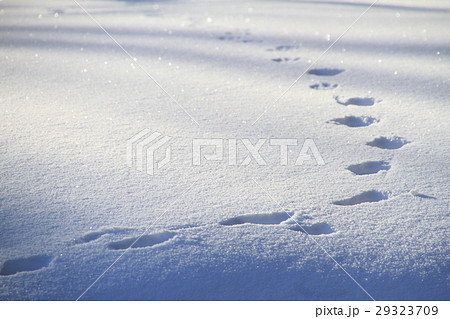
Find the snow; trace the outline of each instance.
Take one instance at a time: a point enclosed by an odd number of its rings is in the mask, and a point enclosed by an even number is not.
[[[0,300],[77,300],[178,300],[449,300],[449,234],[450,129],[449,86],[450,1],[378,1],[329,51],[311,65],[355,20],[372,2],[366,1],[77,1],[135,59],[131,59],[74,1],[0,1],[0,175]],[[127,167],[127,141],[146,128],[171,137],[171,161],[152,175]],[[222,139],[225,153],[221,161],[202,160],[201,165],[192,165],[192,139]],[[317,165],[313,155],[301,165],[294,165],[305,141],[312,138],[326,165]],[[270,139],[298,139],[298,146],[288,146],[288,165],[280,165],[280,146],[270,146]],[[247,138],[252,145],[265,138],[259,152],[267,164],[260,166],[251,155],[249,165],[242,165],[249,154]],[[229,143],[236,139],[238,165],[228,165]],[[280,98],[285,91],[310,66],[310,70]],[[210,155],[215,151],[209,146],[201,150]]]

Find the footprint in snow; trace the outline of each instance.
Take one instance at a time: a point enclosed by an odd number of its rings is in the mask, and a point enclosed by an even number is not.
[[[300,46],[292,45],[281,45],[271,49],[267,49],[267,51],[285,52],[294,51],[300,48],[298,47]],[[272,61],[278,63],[294,63],[300,60],[300,57],[294,57],[290,56],[292,57],[281,57],[273,58]]]
[[[273,62],[282,63],[294,63],[300,60],[300,58],[299,57],[293,58],[288,58],[284,57],[286,58],[278,58],[272,59]]]
[[[366,116],[347,116],[343,118],[336,118],[329,121],[327,122],[332,123],[339,125],[345,125],[349,127],[364,127],[379,122],[379,120],[375,118]]]
[[[221,225],[228,226],[232,226],[244,224],[272,225],[277,225],[291,218],[287,213],[283,212],[273,212],[275,213],[257,214],[248,214],[235,217],[224,220],[218,223]]]
[[[370,97],[354,97],[347,99],[342,99],[338,96],[336,96],[334,97],[337,103],[342,105],[349,106],[347,105],[366,106],[373,106],[375,103],[375,99]]]
[[[339,74],[345,71],[344,69],[334,69],[323,68],[319,69],[310,69],[308,72],[308,74],[319,76],[334,76]]]
[[[321,222],[310,225],[305,225],[299,226],[301,225],[295,225],[289,228],[292,230],[297,231],[308,234],[309,235],[325,235],[334,233],[334,231],[331,227],[331,226],[326,223],[322,222]]]
[[[283,212],[273,212],[275,213],[259,214],[248,214],[235,217],[227,219],[218,223],[225,226],[233,226],[245,224],[268,225],[278,225],[282,224],[289,227],[288,229],[305,233],[311,235],[321,235],[335,233],[328,224],[324,223],[319,223],[308,225],[303,225],[301,226],[290,217],[295,214],[291,212],[289,213]]]
[[[168,241],[176,236],[176,232],[164,231],[162,232],[146,235],[139,237],[127,238],[122,240],[109,243],[107,247],[112,250],[124,250],[130,248],[145,248],[154,246]]]
[[[382,136],[383,137],[376,138],[372,141],[366,143],[366,145],[383,149],[398,149],[402,147],[402,146],[411,142],[407,141],[400,137],[395,136],[389,138]]]
[[[251,33],[249,32],[235,32],[237,33],[230,32],[226,32],[225,34],[217,38],[222,41],[232,41],[245,43],[256,42],[261,42],[260,40],[256,40],[251,38]]]
[[[375,174],[379,172],[383,170],[388,171],[391,167],[388,162],[382,161],[368,161],[358,164],[351,165],[347,167],[348,170],[357,175],[364,175]]]
[[[217,38],[220,40],[241,40],[242,37],[238,35],[235,35],[231,32],[226,32],[225,34]]]
[[[320,90],[328,90],[336,88],[339,85],[337,84],[333,84],[333,85],[326,82],[321,82],[323,83],[316,83],[309,86],[311,89]]]
[[[371,191],[367,191],[352,197],[346,199],[333,202],[333,204],[343,206],[351,206],[360,204],[364,203],[375,202],[386,200],[389,198],[389,193],[372,190]]]
[[[53,256],[43,255],[38,255],[22,258],[7,260],[2,266],[0,272],[0,276],[8,276],[13,275],[20,272],[27,272],[36,271],[43,268],[49,267],[54,258]]]
[[[285,51],[291,51],[299,49],[299,46],[295,45],[282,45],[278,46],[273,49],[267,49],[267,51],[276,51],[280,52]]]
[[[109,234],[123,233],[133,230],[129,228],[118,228],[114,227],[116,228],[110,228],[97,231],[90,232],[86,234],[79,238],[75,239],[70,244],[75,245],[87,243],[94,241],[100,238],[104,235]]]

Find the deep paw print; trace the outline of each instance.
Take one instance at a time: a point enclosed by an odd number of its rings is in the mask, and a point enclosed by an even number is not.
[[[328,122],[328,123],[332,123],[338,125],[344,125],[350,127],[363,127],[371,125],[375,123],[379,122],[379,120],[375,118],[366,116],[347,116],[343,118],[336,118],[329,121]]]
[[[388,149],[392,150],[394,149],[398,149],[402,147],[406,144],[410,143],[410,142],[400,137],[395,136],[393,137],[386,137],[382,136],[378,138],[376,138],[372,141],[366,143],[366,145],[383,149]]]
[[[162,232],[145,235],[138,237],[126,238],[122,240],[112,242],[107,245],[108,249],[113,250],[124,250],[130,248],[134,249],[139,248],[146,248],[165,243],[175,237],[177,234],[176,232],[168,231],[164,231]]]
[[[133,229],[127,228],[123,228],[113,227],[115,228],[100,229],[102,230],[94,231],[90,232],[78,238],[74,239],[71,243],[73,245],[83,244],[91,242],[99,239],[103,236],[107,234],[116,234],[125,233],[130,231]]]
[[[305,224],[297,222],[294,218],[295,214],[292,212],[273,212],[275,213],[257,214],[248,214],[235,217],[227,219],[218,223],[225,226],[233,226],[245,224],[266,225],[270,225],[275,226],[280,225],[288,228],[288,229],[305,233],[309,235],[322,235],[334,233],[330,226],[326,223],[314,223],[316,224],[307,223]]]
[[[339,97],[340,96],[336,96],[334,97],[337,103],[343,105],[347,106],[351,105],[360,106],[373,106],[376,102],[374,98],[370,97],[352,97],[347,99]]]
[[[311,75],[322,76],[335,76],[345,71],[344,69],[325,68],[319,68],[317,69],[310,69],[307,73]]]
[[[346,199],[335,201],[334,200],[333,204],[343,206],[351,206],[360,204],[365,203],[377,202],[381,201],[386,200],[391,196],[388,192],[384,192],[373,190],[369,191],[367,191]]]
[[[364,175],[375,174],[379,172],[380,171],[386,171],[390,169],[391,167],[389,163],[385,161],[368,161],[361,163],[348,166],[347,169],[348,170],[357,175]]]
[[[283,212],[273,212],[275,213],[257,214],[247,214],[235,217],[229,218],[218,223],[221,225],[228,226],[232,226],[244,224],[272,225],[277,225],[291,218],[287,213]]]
[[[16,274],[22,272],[30,272],[39,270],[44,268],[49,267],[54,258],[53,256],[45,255],[36,255],[32,256],[23,258],[13,259],[5,261],[1,268],[0,272],[0,276],[8,276]]]

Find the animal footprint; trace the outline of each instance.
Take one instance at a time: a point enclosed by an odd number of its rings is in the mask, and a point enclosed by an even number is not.
[[[390,138],[385,137],[381,136],[383,137],[376,138],[372,141],[365,144],[373,147],[377,147],[383,149],[398,149],[409,142],[405,140],[400,137],[395,136]]]
[[[369,191],[367,191],[360,194],[347,199],[336,201],[332,203],[336,205],[347,206],[351,206],[363,203],[370,202],[378,202],[384,200],[388,200],[389,196],[387,192],[381,192],[373,190]]]
[[[235,34],[231,32],[227,32],[222,36],[218,37],[218,39],[224,41],[222,40],[230,41],[241,42],[245,43],[254,42],[262,42],[250,38],[250,32],[239,32],[236,34]]]
[[[299,225],[296,225],[290,228],[290,229],[308,234],[309,235],[322,235],[334,233],[333,229],[327,223],[321,222],[320,223],[316,223],[311,225],[304,225],[300,227]]]
[[[366,106],[373,106],[375,103],[375,99],[370,97],[354,97],[344,100],[343,101],[340,97],[336,96],[335,98],[336,102],[342,105],[349,106],[347,105]]]
[[[275,213],[257,214],[248,214],[235,217],[224,220],[218,223],[225,226],[231,226],[244,224],[249,223],[249,224],[270,225],[277,225],[289,219],[291,217],[287,213],[283,212],[273,212]]]
[[[340,125],[345,125],[351,127],[364,127],[379,122],[379,120],[373,117],[361,116],[355,117],[357,116],[347,116],[343,118],[338,118],[328,121],[335,124]]]
[[[131,229],[123,228],[109,228],[111,229],[106,229],[98,231],[91,232],[86,234],[78,239],[74,239],[72,243],[74,245],[92,242],[100,238],[104,235],[106,234],[121,233],[125,232],[130,230]]]
[[[301,59],[298,57],[294,58],[276,58],[271,60],[278,63],[293,63],[298,61]]]
[[[390,166],[388,162],[382,161],[369,161],[359,164],[351,165],[346,168],[357,175],[362,175],[375,174],[380,171],[383,170],[389,170],[391,166]]]
[[[218,37],[219,40],[241,40],[241,36],[232,35],[234,34],[231,32],[227,32],[222,36]]]
[[[282,45],[277,47],[273,49],[267,49],[267,51],[288,51],[295,50],[299,49],[299,46],[295,45]]]
[[[321,82],[323,83],[319,83],[313,84],[309,86],[311,89],[322,90],[327,90],[336,88],[338,85],[339,84],[334,84],[332,85],[326,82]]]
[[[4,263],[0,271],[0,276],[6,276],[13,275],[20,272],[26,272],[35,271],[43,268],[48,267],[54,258],[53,256],[41,255],[37,255],[30,257],[8,260]]]
[[[308,71],[308,74],[319,76],[334,76],[339,74],[345,71],[346,70],[340,69],[333,69],[323,68],[321,69],[312,69]]]
[[[164,232],[157,233],[148,235],[144,235],[141,237],[127,238],[120,241],[113,242],[109,243],[107,247],[112,250],[122,250],[130,248],[142,248],[151,247],[155,245],[163,243],[171,239],[176,236],[175,232],[164,231]]]

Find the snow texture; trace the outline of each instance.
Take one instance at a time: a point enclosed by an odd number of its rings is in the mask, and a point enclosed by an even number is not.
[[[131,55],[132,59],[72,0],[0,1],[0,288],[0,300],[76,300],[154,300],[385,300],[449,300],[449,250],[450,128],[449,79],[450,61],[450,2],[444,1],[379,0],[330,50],[320,56],[372,2],[368,0],[328,1],[184,1],[106,0],[78,1],[105,30]],[[171,137],[172,159],[152,176],[127,166],[127,141],[145,128]],[[267,165],[258,165],[253,157],[242,166],[249,153],[241,139],[249,139],[254,146],[261,139],[275,138],[313,140],[326,165],[317,165],[312,157],[301,165],[294,165],[300,147],[288,146],[288,165],[280,165],[279,147],[270,146],[268,140],[260,146]],[[228,165],[226,144],[223,161],[204,161],[200,166],[192,166],[192,142],[193,138],[215,138],[238,141],[237,165]],[[116,263],[84,294],[85,290],[117,259]],[[361,290],[336,262],[367,291]]]

